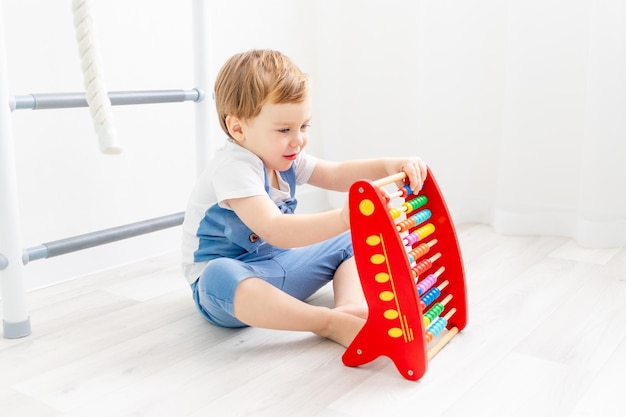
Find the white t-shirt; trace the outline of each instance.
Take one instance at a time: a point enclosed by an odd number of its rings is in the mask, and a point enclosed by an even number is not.
[[[185,277],[190,284],[196,281],[208,261],[194,262],[194,254],[200,246],[200,240],[197,234],[199,227],[207,212],[211,207],[217,204],[222,208],[230,209],[225,201],[229,199],[248,197],[267,194],[265,187],[265,172],[263,163],[256,155],[232,141],[227,141],[222,149],[217,151],[211,161],[198,179],[189,198],[182,227],[182,261]],[[294,162],[297,185],[305,184],[309,179],[318,160],[314,157],[302,151]],[[283,202],[291,196],[290,185],[278,175],[279,189],[270,188],[270,198],[277,203]]]

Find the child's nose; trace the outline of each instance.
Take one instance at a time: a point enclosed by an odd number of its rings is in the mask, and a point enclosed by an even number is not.
[[[297,131],[297,132],[292,139],[291,143],[292,147],[296,147],[301,146],[304,142],[304,133],[300,131]]]

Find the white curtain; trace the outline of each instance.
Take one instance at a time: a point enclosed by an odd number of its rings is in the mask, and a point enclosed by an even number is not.
[[[626,0],[498,0],[468,1],[450,0],[446,1],[420,1],[360,2],[351,8],[343,2],[321,1],[319,8],[320,35],[315,73],[318,127],[317,134],[323,138],[323,155],[330,158],[369,157],[384,154],[416,154],[422,156],[434,171],[456,223],[477,222],[492,224],[497,231],[508,234],[569,236],[587,248],[626,246],[626,41]]]

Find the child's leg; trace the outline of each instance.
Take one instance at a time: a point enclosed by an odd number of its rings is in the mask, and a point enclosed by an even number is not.
[[[366,319],[368,314],[368,309],[365,300],[354,257],[351,257],[342,263],[336,271],[333,280],[333,287],[336,309]]]
[[[297,299],[266,282],[261,279],[252,277],[240,282],[236,290],[234,300],[234,314],[236,318],[247,325],[264,328],[280,330],[309,331],[332,340],[346,347],[351,343],[365,323],[364,319],[339,310],[332,310],[325,307],[313,306]]]

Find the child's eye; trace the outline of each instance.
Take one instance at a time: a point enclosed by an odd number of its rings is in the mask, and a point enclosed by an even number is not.
[[[277,130],[281,133],[287,133],[291,130],[288,128],[285,128]]]
[[[307,131],[310,126],[309,124],[304,124],[306,125],[302,125],[300,129],[302,130],[300,131]]]

